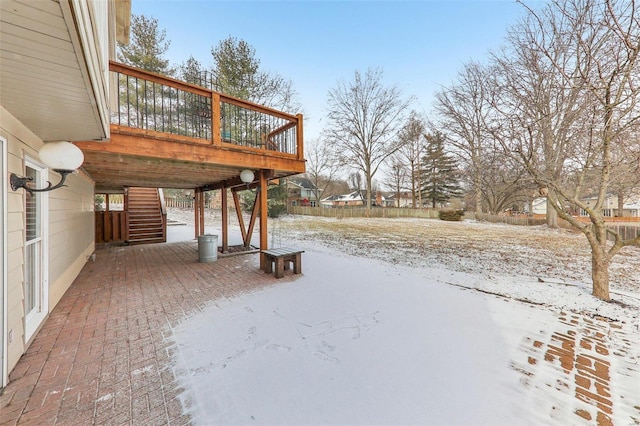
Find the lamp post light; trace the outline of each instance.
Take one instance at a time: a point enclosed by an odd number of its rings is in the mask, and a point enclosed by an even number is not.
[[[258,194],[256,193],[260,190],[259,186],[253,191],[251,190],[250,185],[253,181],[254,183],[255,176],[253,171],[249,169],[245,169],[241,172],[240,177],[241,181],[246,184],[246,190]]]
[[[254,175],[253,171],[248,169],[246,169],[241,172],[240,177],[241,181],[246,184],[248,185],[253,182],[255,176]]]
[[[53,169],[61,175],[61,179],[59,183],[54,185],[49,181],[46,188],[31,188],[26,184],[34,178],[30,177],[22,177],[18,176],[13,173],[10,176],[10,184],[13,191],[17,191],[21,187],[31,194],[35,192],[47,192],[65,186],[64,183],[68,174],[72,173],[81,166],[84,160],[84,156],[81,150],[76,146],[69,142],[63,141],[53,142],[45,143],[39,152],[39,157],[44,164]]]

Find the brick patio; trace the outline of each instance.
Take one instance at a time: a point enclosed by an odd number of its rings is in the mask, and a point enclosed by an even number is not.
[[[0,425],[18,424],[65,425],[108,424],[183,425],[191,422],[184,414],[178,396],[181,392],[175,381],[171,366],[172,343],[165,338],[171,334],[171,327],[206,306],[210,301],[235,295],[254,288],[275,284],[277,279],[258,270],[258,254],[250,254],[221,258],[214,263],[198,263],[197,242],[184,242],[126,247],[120,246],[107,246],[97,249],[95,262],[89,262],[53,311],[29,348],[10,375],[10,382],[0,397]]]

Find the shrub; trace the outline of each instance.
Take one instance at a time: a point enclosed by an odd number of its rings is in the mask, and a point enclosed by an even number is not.
[[[464,210],[440,210],[439,213],[439,217],[441,220],[450,221],[461,221],[464,217]]]
[[[268,217],[272,218],[276,218],[286,212],[286,206],[285,204],[277,203],[269,203],[268,208]]]

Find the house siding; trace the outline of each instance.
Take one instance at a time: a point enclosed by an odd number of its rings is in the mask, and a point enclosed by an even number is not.
[[[94,249],[93,214],[93,198],[94,184],[88,177],[81,175],[71,175],[67,181],[67,187],[47,193],[49,198],[49,231],[47,235],[49,243],[49,264],[47,280],[49,287],[49,313],[77,276],[87,259]],[[24,190],[12,191],[9,188],[7,200],[7,228],[5,237],[7,241],[7,329],[14,336],[7,348],[7,366],[10,373],[30,343],[25,340],[23,296],[23,275],[25,230],[24,213]],[[38,160],[38,151],[43,144],[27,127],[0,106],[0,135],[8,140],[8,172],[23,176],[25,156]],[[58,175],[54,172],[49,172],[49,179],[57,182]]]
[[[93,200],[94,184],[89,178],[81,174],[70,176],[67,180],[67,187],[50,192],[49,209],[49,277],[50,281],[49,298],[49,305],[54,307],[79,273],[87,258],[95,251],[94,236],[94,223]]]

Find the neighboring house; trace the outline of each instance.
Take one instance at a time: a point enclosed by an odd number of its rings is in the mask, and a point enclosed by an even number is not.
[[[386,193],[385,198],[384,206],[387,207],[413,208],[413,200],[411,192],[405,192],[398,193],[392,192]]]
[[[329,208],[334,207],[334,202],[338,200],[341,196],[336,194],[337,195],[332,195],[328,197],[326,197],[320,200],[320,207]]]
[[[622,210],[622,214],[619,214],[618,194],[608,193],[603,204],[603,213],[605,217],[612,217],[616,216],[627,217],[640,217],[640,194],[634,194],[625,198]],[[590,207],[596,204],[597,196],[594,196],[586,197],[583,201]],[[580,216],[587,216],[586,212],[582,211]]]
[[[326,207],[331,207],[364,206],[366,198],[366,190],[359,190],[361,191],[356,191],[346,194],[330,196],[321,200],[321,206]],[[379,207],[389,207],[393,206],[393,200],[389,198],[381,192],[377,191],[372,193],[371,200],[371,205]]]
[[[304,206],[317,207],[319,204],[316,195],[318,191],[314,184],[307,178],[294,176],[287,179],[287,199],[290,206]]]
[[[31,343],[40,327],[95,251],[96,217],[106,212],[94,212],[94,194],[130,194],[133,188],[152,188],[192,189],[195,202],[195,236],[204,234],[204,191],[221,190],[220,203],[225,210],[230,201],[239,204],[238,191],[252,188],[257,195],[249,230],[259,219],[260,249],[268,248],[266,187],[270,181],[306,172],[303,148],[302,116],[278,111],[114,62],[116,41],[128,43],[131,6],[129,0],[72,0],[38,1],[1,0],[0,29],[0,176],[0,274],[2,281],[0,312],[0,389],[7,384],[9,374]],[[45,188],[47,180],[57,184],[61,177],[47,153],[57,141],[72,141],[71,148],[82,153],[77,174],[70,174],[63,187],[47,192],[30,192],[21,187],[12,188],[16,177],[30,177],[30,188]],[[202,110],[192,116],[177,114],[194,95],[203,99]],[[259,137],[249,131],[255,118],[271,124],[270,132]],[[223,215],[220,248],[228,250],[228,219]],[[169,92],[177,94],[170,103],[153,98]],[[243,236],[245,246],[250,246],[251,234],[248,230]],[[265,259],[261,254],[260,267],[265,269]],[[232,140],[225,137],[225,131],[233,133]]]
[[[360,191],[354,191],[348,194],[334,195],[321,200],[321,205],[324,207],[335,207],[358,206],[363,206],[364,204],[362,195]]]
[[[622,217],[640,217],[640,195],[632,195],[634,196],[627,197],[623,205]],[[606,198],[603,207],[603,215],[606,217],[613,217],[618,216],[618,198],[616,194],[609,193]],[[547,210],[547,199],[544,197],[540,197],[533,200],[532,207],[532,213],[536,216],[545,217]],[[591,196],[583,198],[583,202],[589,206],[594,206],[598,197],[594,196]],[[586,212],[582,210],[579,215],[583,217],[588,216]]]
[[[532,209],[531,213],[535,216],[546,216],[547,208],[547,198],[545,197],[538,197],[532,201]]]
[[[626,202],[624,203],[623,210],[623,217],[640,217],[640,195],[635,197],[631,198]]]

